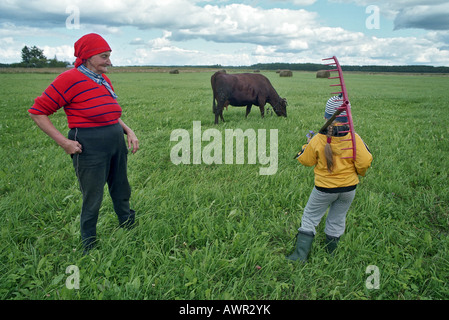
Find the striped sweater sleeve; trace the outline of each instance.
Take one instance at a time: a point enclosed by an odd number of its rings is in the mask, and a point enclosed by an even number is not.
[[[38,115],[50,115],[54,113],[59,109],[69,103],[65,95],[66,86],[67,86],[65,79],[64,74],[61,74],[48,86],[41,96],[36,98],[32,107],[27,112]]]

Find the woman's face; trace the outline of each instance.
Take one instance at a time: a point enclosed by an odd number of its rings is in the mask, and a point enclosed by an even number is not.
[[[107,51],[93,56],[86,60],[86,67],[92,71],[98,74],[102,74],[107,72],[108,70],[108,66],[112,65],[110,58],[111,51]]]

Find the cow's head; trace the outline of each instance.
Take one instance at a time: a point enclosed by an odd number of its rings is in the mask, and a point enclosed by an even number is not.
[[[287,105],[287,101],[285,98],[281,98],[273,107],[274,110],[277,116],[282,116],[287,117],[287,113],[286,109]]]

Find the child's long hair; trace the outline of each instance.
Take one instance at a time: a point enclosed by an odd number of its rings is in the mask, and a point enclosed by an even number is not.
[[[332,124],[328,126],[327,133],[327,142],[324,149],[325,158],[326,158],[328,172],[331,173],[333,169],[333,153],[332,148],[330,142],[331,144],[332,135],[335,122],[332,123]]]

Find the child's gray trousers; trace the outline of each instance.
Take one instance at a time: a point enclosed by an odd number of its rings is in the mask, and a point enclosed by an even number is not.
[[[329,207],[329,210],[326,221],[325,230],[326,235],[339,238],[345,232],[345,227],[346,215],[355,196],[355,189],[351,191],[339,193],[330,193],[319,191],[314,187],[311,193],[303,214],[301,224],[299,231],[309,234],[311,233],[316,234],[316,228]]]

